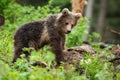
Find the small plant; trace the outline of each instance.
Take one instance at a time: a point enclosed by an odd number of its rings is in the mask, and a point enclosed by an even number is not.
[[[82,44],[82,40],[85,33],[86,25],[87,19],[85,18],[81,18],[78,23],[77,25],[72,31],[68,36],[67,34],[67,41],[66,46],[69,47],[76,46],[80,46]]]

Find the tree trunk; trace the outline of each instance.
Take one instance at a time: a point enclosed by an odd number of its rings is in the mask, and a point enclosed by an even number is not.
[[[88,0],[88,3],[85,16],[87,17],[89,21],[88,20],[87,27],[86,32],[88,32],[84,35],[83,40],[83,41],[87,41],[88,40],[88,36],[90,31],[91,21],[93,12],[92,14],[93,10],[93,8],[94,0]]]
[[[105,28],[105,21],[106,13],[106,9],[107,5],[105,4],[107,4],[107,0],[100,0],[100,10],[98,18],[98,20],[96,28],[96,32],[100,33],[101,37],[103,37]],[[97,39],[97,41],[98,41],[98,40]]]
[[[87,4],[87,1],[85,0],[71,0],[72,6],[72,12],[79,13],[83,14],[85,8]]]

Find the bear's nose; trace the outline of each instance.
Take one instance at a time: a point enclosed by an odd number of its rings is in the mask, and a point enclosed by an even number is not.
[[[71,32],[71,30],[69,30],[68,29],[67,34]]]

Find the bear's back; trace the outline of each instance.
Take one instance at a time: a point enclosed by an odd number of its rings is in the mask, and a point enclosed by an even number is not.
[[[27,39],[38,39],[40,36],[43,30],[45,21],[38,21],[36,22],[32,22],[24,24],[17,30],[15,34],[14,39],[20,39],[18,38]]]

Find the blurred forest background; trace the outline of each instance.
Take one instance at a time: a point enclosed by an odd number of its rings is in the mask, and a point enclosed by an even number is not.
[[[89,37],[89,34],[92,34],[92,32],[96,32],[100,34],[102,36],[98,39],[93,40],[96,42],[97,41],[101,41],[103,42],[112,44],[112,43],[116,44],[120,43],[120,9],[119,11],[120,4],[119,6],[120,2],[119,0],[113,1],[115,0],[88,0],[88,4],[86,8],[86,10],[84,10],[84,16],[88,18],[89,20],[88,25],[88,29],[84,38],[82,39],[85,41],[87,41]],[[61,9],[66,8],[64,7],[71,9],[69,10],[73,10],[71,8],[71,1],[69,0],[49,0],[51,1],[47,0],[16,0],[16,2],[24,6],[34,6],[36,8],[39,6],[43,6],[49,3],[53,8],[55,7],[59,7]],[[7,0],[3,0],[3,5],[1,2],[0,6],[2,10],[0,10],[0,13],[4,15],[4,11],[3,11],[7,6],[5,5],[9,3],[8,2],[4,2]]]

